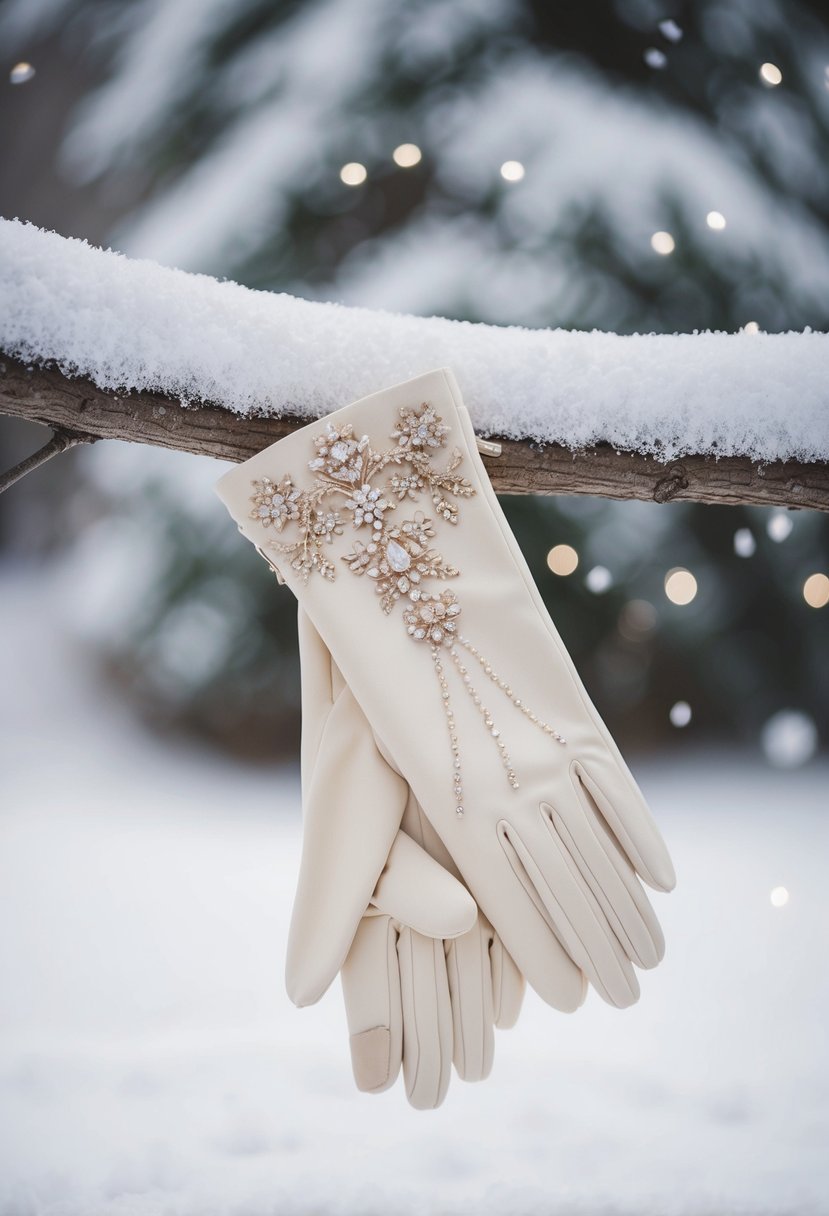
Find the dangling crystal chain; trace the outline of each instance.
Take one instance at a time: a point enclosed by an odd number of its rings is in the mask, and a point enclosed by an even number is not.
[[[462,778],[458,739],[455,729],[454,715],[452,710],[448,685],[440,658],[440,647],[436,645],[431,645],[431,653],[441,689],[442,702],[447,723],[453,759],[453,791],[455,802],[456,815],[460,818],[464,816]]]
[[[431,653],[441,690],[442,702],[447,723],[453,760],[453,791],[457,817],[463,817],[464,813],[460,750],[447,679],[441,657],[441,646],[431,645]],[[518,789],[520,784],[513,768],[511,759],[490,711],[486,706],[472,683],[471,678],[459,655],[454,642],[446,648],[461,677],[463,684],[482,716],[486,727],[495,741],[510,784],[513,789]],[[458,637],[455,641],[465,647],[478,661],[486,674],[505,694],[512,703],[535,725],[546,734],[562,744],[567,741],[557,730],[542,720],[517,697],[510,686],[498,676],[476,648],[465,637]]]
[[[471,679],[454,646],[449,646],[449,653],[460,674],[466,689],[482,716],[485,724],[497,744],[500,754],[502,763],[506,771],[509,782],[513,789],[519,789],[519,782],[513,769],[511,760],[490,712],[483,703],[477,691],[471,683]]]
[[[500,688],[515,706],[534,724],[561,744],[565,744],[566,740],[556,729],[539,718],[526,704],[516,697],[511,687],[499,677],[488,662],[468,639],[462,636],[458,636],[456,641],[465,647],[477,660],[490,680]]]

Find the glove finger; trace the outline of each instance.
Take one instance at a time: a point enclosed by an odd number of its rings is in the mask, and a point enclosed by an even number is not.
[[[595,896],[626,955],[635,963],[644,968],[655,966],[664,954],[664,938],[656,916],[634,871],[606,828],[587,790],[577,780],[577,799],[562,801],[555,806],[541,805],[551,832],[556,833],[569,852],[583,879]]]
[[[485,884],[478,890],[467,876],[467,882],[473,896],[491,924],[497,925],[498,934],[517,967],[542,1000],[561,1012],[573,1012],[583,1004],[587,989],[585,976],[565,948],[543,904],[539,898],[507,836],[507,824],[502,820],[498,826],[498,837],[504,853],[503,865],[492,865],[488,871]]]
[[[494,1024],[493,993],[489,949],[491,936],[484,923],[451,942],[446,949],[446,964],[452,1008],[454,1043],[453,1060],[459,1077],[466,1081],[477,1081],[485,1079],[491,1071],[494,1052]]]
[[[434,1109],[444,1101],[450,1079],[453,1048],[452,1010],[443,943],[402,928],[397,942],[403,1015],[403,1070],[407,1096],[411,1105],[418,1109]]]
[[[525,988],[525,981],[523,976],[498,935],[492,932],[489,949],[495,1025],[503,1029],[510,1029],[516,1024],[521,1009]]]
[[[306,795],[302,857],[288,941],[285,981],[290,998],[297,1006],[313,1003],[323,995],[341,967],[357,927],[373,893],[397,833],[408,793],[407,784],[380,758],[365,719],[347,688],[340,694],[328,715],[319,741],[318,756]]]
[[[341,971],[342,986],[349,1032],[353,1074],[358,1088],[365,1092],[380,1092],[390,1087],[398,1076],[403,1056],[403,1020],[400,978],[397,950],[397,934],[391,921],[385,917],[364,917],[359,926]]]
[[[520,886],[505,858],[505,865],[493,867],[484,886],[476,891],[469,875],[464,880],[480,907],[485,910],[490,922],[497,920],[504,958],[508,959],[509,979],[504,989],[505,1005],[503,1026],[512,1025],[519,1013],[526,979],[545,1003],[562,1012],[572,1012],[583,1003],[587,990],[585,977],[569,956],[551,928],[549,917],[526,879]],[[402,818],[406,833],[421,845],[450,873],[459,874],[454,860],[411,792]]]
[[[591,757],[588,764],[578,764],[579,777],[590,793],[621,849],[641,878],[653,888],[662,891],[671,891],[676,883],[674,867],[664,841],[648,807],[632,776],[621,758],[617,762],[610,754]]]
[[[403,832],[398,832],[371,900],[374,907],[425,936],[437,938],[453,938],[466,933],[474,926],[477,918],[477,906],[466,888]]]
[[[483,913],[479,910],[478,919],[488,932],[495,1026],[506,1029],[515,1025],[522,1005],[526,983],[520,970]],[[404,831],[433,857],[449,873],[460,876],[457,868],[445,845],[425,815],[416,799],[410,794],[403,818]],[[575,982],[573,986],[577,993],[576,1004],[583,998],[584,987],[582,977],[564,955],[566,971],[572,975]],[[550,937],[546,925],[541,925],[541,932]],[[554,950],[560,952],[559,942],[554,942]]]
[[[625,1008],[639,999],[639,987],[634,970],[590,888],[586,886],[573,861],[556,833],[548,831],[548,819],[540,813],[537,828],[525,823],[523,836],[503,819],[499,825],[503,843],[517,875],[543,912],[568,954],[608,1003]]]

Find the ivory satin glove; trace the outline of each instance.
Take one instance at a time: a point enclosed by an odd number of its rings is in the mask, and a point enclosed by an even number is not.
[[[639,879],[656,890],[669,891],[676,882],[670,857],[641,793],[585,691],[547,611],[489,482],[454,375],[445,368],[364,398],[294,432],[225,474],[216,489],[237,524],[288,584],[324,642],[393,766],[405,779],[478,904],[526,979],[551,1006],[570,1011],[582,1003],[584,974],[608,1003],[623,1007],[640,995],[634,966],[653,967],[665,952],[661,929]]]
[[[444,1100],[453,1062],[462,1080],[480,1080],[490,1074],[495,1026],[513,1026],[523,998],[523,979],[464,886],[450,872],[451,862],[411,796],[408,786],[379,753],[373,732],[310,621],[300,609],[298,627],[302,677],[302,774],[304,834],[302,861],[289,939],[286,974],[289,995],[299,1006],[317,1001],[341,968],[354,1075],[359,1089],[378,1092],[392,1086],[402,1066],[407,1096],[414,1107],[434,1108]]]

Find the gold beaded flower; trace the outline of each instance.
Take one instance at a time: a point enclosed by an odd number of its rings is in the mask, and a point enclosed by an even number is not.
[[[253,482],[255,492],[251,499],[254,505],[250,518],[257,520],[263,527],[273,527],[278,531],[282,530],[286,522],[299,519],[301,492],[293,487],[290,476],[284,476],[277,485],[267,477]]]
[[[422,592],[413,604],[403,615],[409,635],[416,641],[426,640],[435,645],[450,645],[454,641],[461,608],[454,593],[447,589],[438,593]]]
[[[416,408],[401,407],[399,411],[400,419],[395,430],[391,433],[391,439],[396,439],[400,447],[413,449],[434,448],[445,445],[445,437],[451,429],[444,424],[432,406],[425,402]]]
[[[346,508],[352,511],[354,526],[358,528],[365,524],[377,528],[382,527],[384,513],[392,505],[384,498],[380,489],[372,487],[368,482],[358,488],[354,490],[345,503]]]
[[[359,440],[355,439],[352,424],[347,424],[338,429],[329,423],[325,432],[313,440],[317,456],[309,462],[309,467],[312,471],[321,472],[336,481],[353,484],[361,480],[363,473],[363,454],[368,447],[368,437],[364,436]]]
[[[333,542],[334,536],[340,536],[343,532],[343,521],[337,511],[327,511],[315,508],[312,515],[311,530],[314,536],[329,544]]]

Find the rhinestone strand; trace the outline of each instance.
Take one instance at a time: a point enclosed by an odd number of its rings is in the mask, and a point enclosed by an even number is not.
[[[475,646],[471,644],[467,638],[460,636],[456,640],[468,650],[477,660],[490,680],[497,685],[520,711],[534,724],[561,744],[565,744],[566,740],[555,728],[542,720],[519,699],[515,695],[511,687],[499,677],[488,662],[480,653]]]
[[[508,780],[513,789],[519,789],[519,783],[513,768],[512,763],[504,743],[500,736],[500,730],[496,727],[490,711],[483,703],[478,693],[472,684],[470,676],[453,644],[449,649],[449,653],[462,678],[464,686],[484,719],[484,723],[493,737],[499,750],[502,763],[507,773]]]
[[[432,657],[441,689],[442,702],[447,723],[453,759],[453,790],[456,814],[459,819],[464,816],[463,795],[463,789],[458,738],[456,732],[456,727],[448,687],[444,670],[440,657],[440,648],[436,645],[432,645],[431,650]]]

